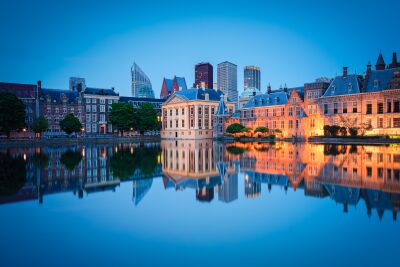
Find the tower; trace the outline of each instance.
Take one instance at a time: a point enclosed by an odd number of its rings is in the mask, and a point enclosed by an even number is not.
[[[237,65],[227,61],[224,62],[220,63],[219,62],[217,71],[218,87],[230,100],[230,101],[237,102],[238,100],[237,77]]]
[[[380,53],[377,60],[375,67],[376,67],[376,70],[384,70],[386,66],[386,65],[383,58],[382,53]]]
[[[134,61],[132,68],[131,66],[132,84],[132,96],[134,97],[147,98],[154,98],[154,92],[152,88],[152,85],[149,78],[148,77]]]

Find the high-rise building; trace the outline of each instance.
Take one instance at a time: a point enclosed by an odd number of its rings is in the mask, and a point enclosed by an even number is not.
[[[261,90],[261,77],[260,68],[256,66],[245,66],[244,69],[244,90],[246,90],[249,88],[255,88],[259,90]]]
[[[154,92],[150,80],[145,73],[141,70],[139,66],[134,62],[132,68],[131,66],[132,84],[132,97],[150,98],[154,98]]]
[[[213,67],[210,63],[206,62],[207,63],[200,63],[195,65],[195,81],[194,86],[195,88],[212,89],[213,87]]]
[[[227,61],[218,64],[217,74],[218,84],[218,89],[220,89],[231,101],[236,102],[238,101],[237,77],[237,65]]]

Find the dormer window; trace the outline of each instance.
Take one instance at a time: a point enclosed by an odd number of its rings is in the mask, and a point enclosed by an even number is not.
[[[268,105],[271,101],[271,99],[269,97],[267,100]]]
[[[275,102],[278,103],[279,101],[279,97],[275,97]]]
[[[374,80],[374,88],[378,88],[379,86],[379,80]]]
[[[294,106],[297,102],[297,99],[296,98],[292,98],[292,103]]]
[[[258,100],[254,99],[254,105],[257,105],[257,101]]]
[[[264,105],[265,100],[263,99],[261,99],[261,104]]]
[[[350,82],[348,85],[348,91],[351,92],[352,90],[352,85]]]
[[[335,85],[332,85],[331,88],[331,93],[335,93]]]

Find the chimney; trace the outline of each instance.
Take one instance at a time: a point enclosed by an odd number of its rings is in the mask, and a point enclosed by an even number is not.
[[[343,78],[346,78],[348,74],[348,67],[344,66],[346,67],[343,67]]]
[[[285,92],[287,93],[288,91],[288,89],[286,84],[285,82],[284,91]]]
[[[267,91],[267,92],[269,95],[272,91],[270,84],[268,84]]]
[[[372,69],[372,66],[370,60],[367,65],[367,74],[370,74]]]
[[[205,93],[205,100],[208,101],[209,99],[209,94],[207,93]]]
[[[38,80],[37,82],[37,86],[40,91],[41,88],[41,80]]]
[[[115,87],[111,87],[112,90],[115,91]]]

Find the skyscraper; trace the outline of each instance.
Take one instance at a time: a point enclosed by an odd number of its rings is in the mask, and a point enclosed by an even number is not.
[[[218,64],[217,74],[218,84],[218,89],[220,89],[231,101],[236,102],[238,101],[237,77],[237,65],[227,61]]]
[[[154,98],[154,92],[150,80],[145,73],[141,70],[139,66],[134,62],[132,68],[131,67],[132,83],[132,97],[150,98]]]
[[[244,69],[244,90],[246,90],[249,88],[255,88],[259,90],[261,90],[261,77],[260,68],[256,66],[245,66]]]
[[[213,87],[213,67],[210,63],[206,62],[207,63],[200,63],[195,65],[195,80],[194,87],[197,88],[208,88],[212,89]]]

